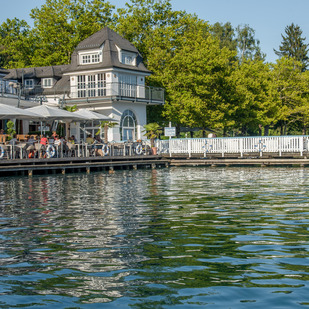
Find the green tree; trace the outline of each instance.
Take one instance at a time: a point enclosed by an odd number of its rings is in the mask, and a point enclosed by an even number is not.
[[[220,40],[220,44],[221,48],[226,47],[230,49],[231,50],[236,50],[237,46],[237,42],[235,38],[235,31],[230,22],[224,23],[226,24],[218,23],[218,22],[213,25],[211,29],[211,33]]]
[[[264,134],[268,135],[269,126],[276,123],[277,109],[276,93],[274,87],[269,64],[265,64],[262,60],[245,60],[234,70],[230,80],[235,84],[235,93],[238,102],[236,111],[234,115],[235,125],[235,129],[239,129],[242,135],[254,134],[252,135],[261,134],[261,127],[265,128]]]
[[[236,39],[239,56],[240,61],[243,61],[247,59],[264,59],[265,55],[261,52],[261,50],[259,46],[260,42],[259,40],[255,38],[255,30],[250,27],[248,26],[250,25],[239,25],[236,29]]]
[[[71,54],[78,43],[100,29],[113,22],[112,12],[114,8],[110,3],[103,0],[46,0],[46,3],[39,8],[32,9],[30,16],[34,21],[34,27],[32,31],[32,35],[35,39],[35,48],[32,59],[32,66],[46,66],[51,65],[66,64],[70,63]]]
[[[167,118],[175,123],[192,127],[196,127],[220,129],[233,125],[231,116],[235,109],[231,95],[232,91],[229,78],[232,68],[231,64],[236,54],[227,48],[220,48],[220,42],[210,34],[205,26],[204,22],[200,21],[201,22],[193,24],[191,28],[186,29],[186,31],[179,40],[179,48],[175,49],[169,60],[165,63],[165,68],[160,77],[167,92],[167,97],[164,114]]]
[[[276,62],[278,63],[272,65],[272,71],[274,86],[277,91],[276,96],[277,96],[278,112],[276,117],[279,125],[281,128],[281,134],[286,135],[290,126],[297,122],[301,122],[303,127],[306,128],[308,124],[309,109],[308,102],[308,97],[309,81],[308,74],[302,73],[303,64],[295,59],[286,57],[282,57]]]
[[[15,68],[26,67],[31,65],[31,56],[33,49],[32,42],[30,38],[30,28],[26,21],[15,18],[13,19],[7,19],[0,27],[0,67],[11,68]]]
[[[146,65],[153,73],[146,81],[148,85],[161,87],[163,84],[163,77],[166,65],[181,44],[182,36],[191,25],[198,22],[198,17],[190,15],[183,11],[173,11],[170,0],[131,0],[130,3],[127,3],[125,8],[118,9],[117,23],[115,29],[118,33],[134,44],[140,52]],[[147,119],[151,122],[161,122],[162,118],[163,106],[149,106],[147,109]]]
[[[308,48],[309,44],[305,44],[306,38],[302,38],[302,31],[299,26],[293,23],[285,28],[285,37],[282,33],[282,41],[278,51],[274,49],[275,53],[280,57],[286,56],[294,58],[298,61],[302,62],[303,66],[302,65],[302,70],[306,69],[308,65]]]

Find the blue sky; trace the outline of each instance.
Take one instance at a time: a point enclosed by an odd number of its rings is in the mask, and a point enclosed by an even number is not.
[[[185,10],[190,13],[194,13],[211,24],[218,22],[224,23],[229,21],[235,27],[241,24],[247,24],[255,30],[256,38],[260,40],[260,45],[262,50],[267,56],[267,61],[274,62],[277,58],[273,51],[273,48],[278,49],[282,39],[281,36],[286,26],[292,23],[299,25],[303,32],[303,36],[307,38],[306,43],[309,43],[309,0],[171,0],[174,10]],[[1,5],[0,14],[0,24],[7,19],[16,17],[20,19],[24,19],[31,24],[31,20],[29,14],[32,8],[41,6],[46,1],[42,0],[0,0]],[[110,0],[110,2],[118,7],[123,7],[127,0]]]

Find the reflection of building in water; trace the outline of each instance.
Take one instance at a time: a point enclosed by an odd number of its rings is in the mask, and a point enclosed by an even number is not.
[[[51,287],[37,290],[40,294],[58,294],[63,293],[77,297],[98,292],[98,298],[120,297],[126,289],[127,284],[123,278],[130,274],[123,270],[145,259],[139,248],[147,239],[136,236],[139,230],[146,227],[150,218],[146,215],[147,209],[143,202],[147,190],[144,172],[125,171],[115,175],[104,174],[55,176],[29,178],[6,182],[4,187],[0,187],[0,193],[4,193],[1,199],[1,204],[5,201],[7,205],[2,214],[8,217],[15,217],[14,228],[14,239],[10,239],[4,243],[0,242],[10,257],[14,257],[14,262],[4,261],[6,263],[31,263],[28,265],[43,265],[45,271],[54,276],[66,278],[66,281],[79,282],[71,288],[72,284]],[[55,272],[59,269],[72,269],[68,274],[59,275]],[[17,274],[27,273],[27,267],[12,270]],[[97,274],[112,272],[110,276],[101,276]]]

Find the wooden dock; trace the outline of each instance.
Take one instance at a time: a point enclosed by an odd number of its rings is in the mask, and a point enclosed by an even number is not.
[[[129,156],[123,157],[119,156],[111,157],[107,156],[103,157],[71,158],[36,159],[0,160],[0,177],[7,176],[11,176],[26,175],[31,176],[35,175],[58,174],[75,173],[84,172],[89,173],[92,171],[107,171],[111,173],[118,169],[128,169],[149,168],[168,167],[170,161],[160,156]]]
[[[56,174],[79,173],[90,173],[96,171],[103,171],[112,173],[116,170],[124,170],[146,168],[152,169],[173,166],[178,167],[182,166],[199,167],[272,167],[276,166],[297,167],[309,167],[309,161],[306,157],[300,158],[287,157],[283,158],[267,158],[263,157],[251,158],[197,158],[169,157],[157,155],[144,155],[140,156],[125,156],[127,157],[117,156],[113,157],[109,156],[104,157],[70,158],[34,159],[0,160],[0,177],[9,176],[18,176],[22,175],[26,176]]]

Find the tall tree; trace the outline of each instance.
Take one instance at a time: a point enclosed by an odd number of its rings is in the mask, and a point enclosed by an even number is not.
[[[242,135],[254,134],[254,135],[258,134],[262,127],[266,127],[265,135],[268,135],[268,129],[270,125],[276,123],[277,109],[277,101],[275,100],[273,83],[271,74],[269,64],[265,64],[262,60],[245,60],[233,71],[231,79],[235,86],[235,93],[238,102],[234,116],[235,122],[235,128],[239,130]]]
[[[184,33],[180,41],[180,46],[174,52],[166,63],[165,68],[161,76],[162,82],[167,92],[167,100],[164,113],[167,118],[179,124],[193,127],[212,128],[223,129],[233,124],[231,115],[234,111],[233,100],[230,94],[231,92],[230,85],[228,81],[232,69],[231,60],[235,57],[235,53],[226,48],[220,48],[219,40],[215,39],[211,34],[206,32],[202,22],[200,22],[200,27],[196,25]]]
[[[240,61],[242,61],[250,59],[264,59],[265,55],[261,52],[260,45],[259,47],[260,42],[259,40],[255,38],[255,30],[250,27],[248,26],[250,25],[239,25],[236,29],[236,39],[239,56]]]
[[[228,22],[224,24],[218,22],[213,25],[211,29],[211,33],[220,40],[220,44],[221,48],[226,47],[230,49],[231,50],[236,50],[237,46],[237,42],[235,38],[235,31],[230,22]]]
[[[308,74],[302,73],[302,63],[292,58],[282,57],[273,65],[272,71],[274,86],[277,91],[276,91],[278,111],[276,118],[281,128],[281,134],[286,135],[288,132],[288,127],[294,123],[300,121],[305,128],[308,124],[309,114],[308,94],[309,84]]]
[[[309,44],[305,44],[306,38],[302,37],[302,31],[299,26],[293,23],[285,28],[285,37],[282,33],[282,41],[278,51],[274,49],[275,53],[280,57],[286,56],[295,58],[298,61],[302,62],[303,65],[301,70],[305,70],[307,68],[309,59],[308,56],[308,48]]]
[[[70,62],[71,53],[79,42],[105,26],[113,22],[112,14],[114,6],[104,0],[46,0],[46,3],[39,8],[32,9],[30,16],[34,19],[34,26],[32,34],[35,39],[36,44],[32,59],[32,66],[44,66],[60,64],[66,64]]]
[[[7,19],[0,27],[0,67],[11,68],[16,68],[29,66],[31,63],[31,55],[33,51],[33,47],[32,41],[30,38],[30,28],[26,21],[15,18],[13,19]]]

